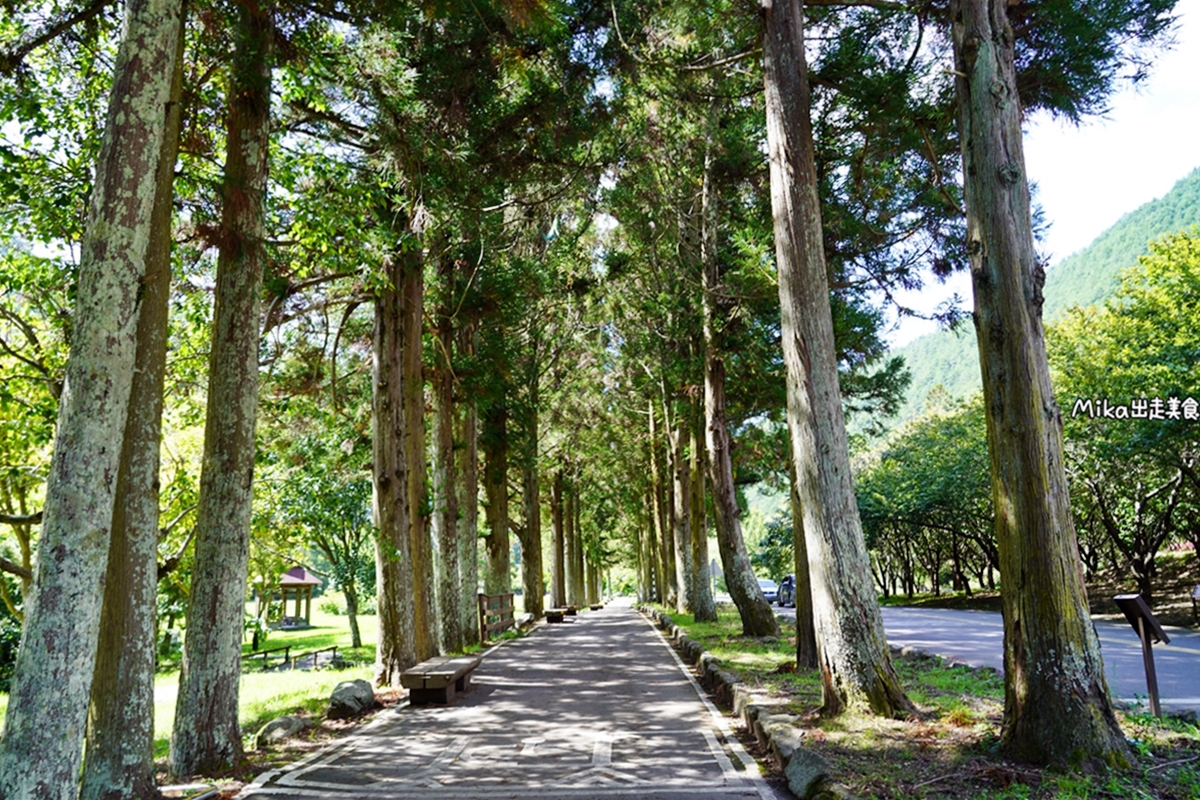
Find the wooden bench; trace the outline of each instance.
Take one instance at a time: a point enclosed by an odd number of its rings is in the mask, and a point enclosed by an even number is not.
[[[470,675],[481,663],[480,656],[460,656],[458,657],[435,657],[405,670],[401,675],[401,685],[410,690],[410,704],[415,705],[441,704],[446,705],[452,703],[457,695],[470,690]]]
[[[592,604],[589,606],[590,610],[595,611],[601,610],[603,607],[603,605],[598,603],[596,604]]]
[[[558,608],[550,609],[545,612],[545,616],[548,623],[564,623],[564,616],[566,613],[566,609]]]
[[[577,616],[577,607],[573,605],[566,607],[565,612],[566,616]]]

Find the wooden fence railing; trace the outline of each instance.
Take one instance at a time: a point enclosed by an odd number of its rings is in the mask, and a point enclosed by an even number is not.
[[[514,594],[510,593],[491,595],[480,593],[478,597],[480,641],[488,641],[490,633],[507,629],[515,626],[514,605]]]
[[[242,655],[242,659],[253,659],[261,656],[263,660],[262,666],[264,670],[268,668],[271,654],[279,653],[283,653],[283,663],[289,662],[290,646],[282,646],[278,647]]]

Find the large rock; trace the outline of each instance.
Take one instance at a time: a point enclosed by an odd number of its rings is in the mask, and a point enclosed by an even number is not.
[[[330,719],[341,719],[355,717],[373,708],[375,704],[374,690],[369,682],[360,679],[351,681],[345,681],[337,685],[331,695],[326,716]]]
[[[255,736],[254,749],[260,749],[265,746],[271,745],[288,738],[308,727],[311,723],[303,718],[292,716],[285,716],[273,720],[264,725]]]
[[[799,746],[794,749],[783,770],[788,782],[789,789],[799,798],[813,798],[823,791],[827,790],[831,782],[831,770],[829,765],[818,753]]]

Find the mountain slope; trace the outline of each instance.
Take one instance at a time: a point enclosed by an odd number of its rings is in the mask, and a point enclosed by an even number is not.
[[[1138,256],[1148,252],[1148,241],[1200,223],[1200,168],[1181,180],[1162,198],[1152,201],[1127,214],[1083,250],[1068,257],[1048,271],[1045,289],[1044,317],[1049,322],[1057,318],[1065,309],[1101,303],[1115,289],[1121,270],[1136,264]],[[957,331],[941,331],[921,337],[893,352],[903,356],[914,376],[905,404],[893,425],[919,414],[929,392],[940,384],[955,398],[980,390],[979,364],[974,330],[968,319]]]

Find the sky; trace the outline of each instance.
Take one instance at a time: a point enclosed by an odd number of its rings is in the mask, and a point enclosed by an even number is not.
[[[1110,112],[1103,117],[1089,119],[1077,127],[1068,122],[1052,120],[1048,115],[1035,115],[1028,121],[1024,143],[1027,174],[1036,187],[1035,201],[1041,204],[1050,228],[1040,247],[1052,266],[1081,249],[1128,212],[1163,195],[1200,164],[1200,0],[1179,0],[1175,10],[1179,20],[1173,49],[1157,56],[1149,78],[1138,88],[1124,88],[1110,99]],[[920,293],[903,294],[903,303],[929,310],[956,291],[970,308],[970,279],[962,273],[945,285],[932,284]],[[936,323],[907,319],[887,337],[895,347],[936,329]]]

